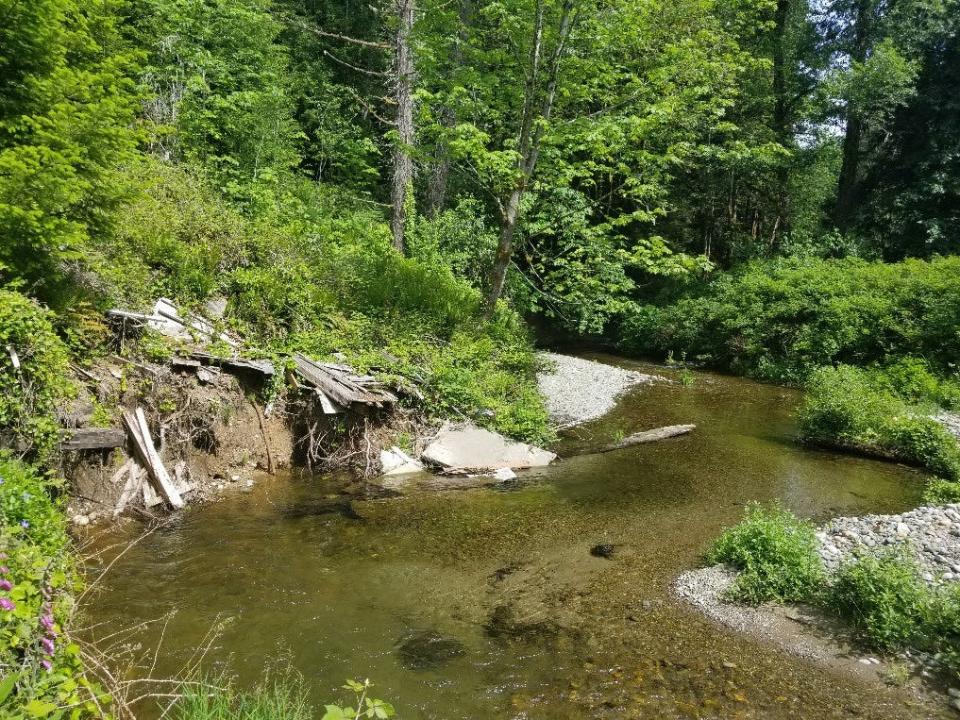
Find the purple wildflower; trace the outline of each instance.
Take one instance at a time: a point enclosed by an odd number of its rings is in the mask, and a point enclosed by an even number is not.
[[[6,566],[0,566],[0,575],[4,575],[9,573],[10,571],[8,567]]]
[[[8,580],[4,578],[5,579],[0,579],[0,590],[9,591],[13,588],[13,584]]]
[[[20,524],[24,529],[28,529],[30,527],[30,523],[25,519],[21,520]]]
[[[11,611],[15,609],[16,605],[13,601],[7,598],[0,598],[0,609],[7,611]]]
[[[45,630],[49,631],[52,633],[54,629],[54,620],[52,615],[48,613],[49,614],[44,614],[41,618],[41,624]]]
[[[55,644],[53,640],[48,637],[44,637],[41,642],[42,645],[46,654],[52,656],[55,651]]]
[[[43,659],[42,661],[41,659],[41,664],[48,672],[52,671],[52,664],[49,660],[45,659]]]

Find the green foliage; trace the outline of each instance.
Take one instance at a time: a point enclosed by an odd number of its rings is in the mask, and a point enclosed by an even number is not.
[[[894,458],[924,467],[948,479],[960,480],[960,444],[942,425],[894,395],[889,388],[889,378],[881,371],[872,371],[846,366],[823,368],[811,375],[804,402],[798,415],[802,436],[810,442],[847,448]]]
[[[945,504],[960,503],[960,482],[945,480],[941,478],[935,478],[929,482],[925,491],[923,498],[924,503],[929,504]]]
[[[355,720],[359,718],[365,718],[379,720],[385,720],[395,715],[395,711],[392,705],[384,701],[368,697],[369,691],[372,686],[368,679],[361,683],[355,680],[347,680],[343,688],[351,691],[354,695],[354,701],[352,705],[344,707],[336,705],[326,705],[324,714],[320,720]]]
[[[898,554],[889,553],[878,555],[867,555],[843,565],[838,572],[829,595],[829,603],[836,611],[849,620],[864,639],[874,646],[886,650],[912,646],[921,647],[933,639],[925,636],[932,622],[932,594],[923,581],[917,566]]]
[[[817,367],[840,362],[857,365],[891,361],[910,355],[924,358],[940,373],[947,372],[960,354],[960,339],[955,330],[960,321],[960,257],[887,264],[856,259],[824,260],[809,258],[750,263],[732,274],[724,274],[662,306],[643,305],[636,308],[624,319],[619,347],[630,352],[664,356],[670,351],[723,369],[764,379],[800,383]]]
[[[776,507],[768,508],[755,504],[748,507],[744,518],[739,524],[728,529],[717,539],[707,556],[708,563],[727,563],[741,571],[732,591],[733,596],[746,602],[757,603],[770,600],[781,601],[808,601],[813,600],[824,577],[824,569],[817,551],[817,543],[813,526],[796,518],[791,512]]]
[[[120,43],[114,0],[40,0],[28,3],[4,0],[0,4],[0,14],[4,19],[0,32],[0,256],[0,274],[30,282],[31,291],[58,308],[68,305],[71,285],[64,282],[67,264],[81,259],[92,238],[107,229],[123,193],[114,176],[115,165],[132,154],[134,137],[131,131],[135,98],[128,74],[133,59]]]
[[[183,696],[174,707],[172,715],[176,720],[312,720],[316,716],[306,697],[306,692],[301,679],[290,673],[267,678],[262,685],[249,692],[241,692],[229,683],[198,681],[183,685]]]
[[[73,609],[73,594],[81,587],[73,563],[62,508],[50,495],[58,490],[33,469],[4,453],[0,453],[0,617],[0,718],[74,718],[102,717],[101,708],[109,706],[110,698],[85,676],[78,647],[63,632]]]
[[[68,355],[66,347],[53,331],[51,314],[17,291],[0,288],[0,429],[0,446],[12,447],[20,453],[41,461],[49,457],[60,438],[57,412],[64,400],[74,392],[68,376]],[[18,358],[19,368],[14,366],[14,357]]]
[[[154,126],[153,146],[166,157],[180,158],[203,166],[229,195],[246,202],[260,198],[298,162],[297,145],[300,133],[293,119],[293,104],[290,98],[286,51],[277,42],[281,27],[270,12],[270,0],[149,0],[132,17],[135,40],[150,53],[142,76],[150,98],[146,114]]]

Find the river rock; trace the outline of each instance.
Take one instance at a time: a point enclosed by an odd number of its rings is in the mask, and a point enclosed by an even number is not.
[[[380,455],[381,471],[384,476],[389,476],[415,473],[423,471],[423,465],[414,458],[410,456],[397,446],[394,446],[389,449],[381,450]]]
[[[398,654],[404,666],[413,670],[425,670],[439,667],[458,657],[463,656],[466,652],[462,643],[454,638],[445,637],[432,631],[414,633],[402,639],[398,647]]]
[[[960,533],[956,533],[956,517],[960,505],[924,506],[898,515],[868,515],[860,517],[838,517],[817,532],[819,552],[828,571],[833,572],[844,562],[863,552],[875,552],[874,548],[897,548],[913,557],[921,566],[921,576],[928,584],[938,585],[944,582],[956,582],[960,573]]]
[[[504,468],[519,469],[549,465],[557,456],[553,453],[525,443],[512,441],[497,433],[466,423],[455,425],[447,422],[422,454],[424,460],[447,471],[486,472],[496,471]]]
[[[602,543],[596,545],[591,548],[590,553],[592,556],[596,557],[609,559],[616,553],[616,546],[609,543]]]

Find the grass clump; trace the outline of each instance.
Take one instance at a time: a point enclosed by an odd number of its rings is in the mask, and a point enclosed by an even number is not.
[[[810,601],[823,583],[824,569],[817,551],[817,543],[813,526],[799,519],[790,512],[778,507],[766,508],[757,504],[750,505],[743,520],[723,533],[714,544],[707,556],[708,562],[729,564],[741,572],[731,592],[736,599],[751,603],[770,601]]]
[[[317,715],[307,699],[305,690],[301,682],[288,675],[270,679],[250,692],[239,692],[233,685],[219,686],[215,684],[200,683],[186,686],[183,697],[178,701],[173,714],[174,720],[313,720]]]
[[[940,423],[926,415],[922,409],[909,404],[891,390],[889,376],[878,370],[870,370],[843,365],[835,368],[821,368],[812,375],[807,385],[807,393],[798,415],[802,437],[809,442],[859,451],[899,460],[925,468],[948,480],[960,480],[960,444]]]

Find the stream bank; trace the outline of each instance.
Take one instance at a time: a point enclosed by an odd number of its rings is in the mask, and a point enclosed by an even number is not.
[[[557,448],[567,461],[523,472],[511,483],[453,493],[416,491],[392,495],[336,475],[280,475],[273,481],[187,512],[140,541],[116,562],[97,597],[84,608],[88,621],[140,623],[177,612],[167,623],[156,672],[175,676],[206,632],[227,616],[235,620],[223,629],[207,658],[211,667],[229,670],[243,687],[259,682],[264,658],[282,655],[305,674],[315,701],[333,697],[345,677],[369,677],[406,718],[599,718],[664,717],[846,718],[856,714],[877,719],[940,717],[945,708],[912,685],[897,687],[784,653],[766,642],[719,626],[674,596],[670,586],[679,574],[696,564],[708,541],[738,518],[746,502],[779,500],[798,513],[822,522],[832,517],[901,512],[915,505],[923,488],[920,474],[908,468],[796,446],[791,410],[798,396],[791,390],[705,373],[696,375],[693,386],[661,382],[627,391],[610,415],[569,429]],[[622,436],[667,423],[697,423],[692,435],[597,455],[581,453]],[[140,647],[156,647],[163,623],[154,623],[135,639]],[[625,369],[672,378],[672,370],[623,361]],[[102,539],[104,545],[139,537],[132,524]],[[457,649],[431,656],[431,647]],[[600,545],[610,546],[610,553],[591,554]]]

